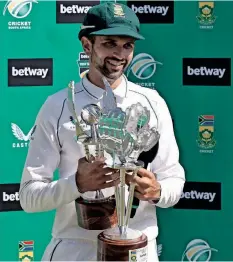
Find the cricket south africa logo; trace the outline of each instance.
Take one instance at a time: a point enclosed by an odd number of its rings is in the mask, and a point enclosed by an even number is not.
[[[189,261],[193,262],[204,261],[206,262],[211,261],[212,251],[218,252],[217,251],[217,250],[213,248],[211,248],[207,242],[203,240],[199,239],[195,239],[188,243],[188,244],[182,256],[182,260],[180,261]]]
[[[197,141],[199,147],[201,148],[200,152],[203,153],[213,153],[213,148],[215,147],[216,143],[216,141],[214,137],[214,115],[201,115],[198,117],[199,133],[198,131],[199,135]]]
[[[15,21],[9,21],[8,24],[8,29],[31,29],[31,21],[22,21],[22,19],[26,18],[31,12],[32,11],[32,7],[34,3],[39,3],[35,0],[8,0],[3,10],[3,15],[5,16],[7,12],[7,10],[9,14],[17,20]]]
[[[162,63],[155,60],[150,54],[145,53],[141,53],[137,55],[136,55],[129,66],[126,72],[126,76],[129,77],[131,72],[132,72],[135,77],[139,80],[144,81],[136,84],[138,84],[142,86],[153,88],[155,84],[151,82],[148,82],[151,77],[155,74],[157,68],[157,64],[162,65]]]
[[[32,9],[32,4],[35,3],[39,3],[35,0],[8,0],[5,6],[3,11],[3,15],[5,15],[6,11],[8,10],[8,11],[13,17],[21,19],[22,18],[26,18],[24,17],[28,16]]]
[[[159,62],[155,61],[153,57],[150,55],[145,53],[141,53],[134,57],[134,58],[129,66],[128,70],[127,71],[127,77],[131,71],[138,79],[143,80],[151,78],[154,74],[156,70],[156,64],[162,64]]]

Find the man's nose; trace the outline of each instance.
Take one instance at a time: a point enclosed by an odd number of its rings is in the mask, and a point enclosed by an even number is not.
[[[119,46],[115,48],[113,53],[113,57],[114,57],[119,60],[125,59],[125,55],[124,48]]]

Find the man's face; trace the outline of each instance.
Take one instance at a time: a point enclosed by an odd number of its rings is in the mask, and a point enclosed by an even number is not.
[[[102,74],[109,79],[115,80],[119,78],[124,72],[124,71],[130,63],[133,57],[134,45],[135,40],[133,38],[129,37],[105,36],[96,36],[89,55],[90,57],[90,63]]]

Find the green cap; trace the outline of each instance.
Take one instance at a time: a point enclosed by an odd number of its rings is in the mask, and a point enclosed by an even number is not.
[[[140,23],[138,18],[132,9],[125,5],[118,3],[106,2],[101,4],[93,6],[94,7],[90,8],[85,17],[78,36],[79,40],[84,36],[92,35],[127,36],[135,38],[137,40],[142,40],[146,38],[139,34],[140,27]]]

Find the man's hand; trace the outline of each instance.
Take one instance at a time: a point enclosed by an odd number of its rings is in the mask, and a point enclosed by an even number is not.
[[[135,189],[135,193],[134,195],[140,200],[147,201],[152,200],[156,200],[160,197],[161,189],[160,183],[156,180],[155,175],[151,172],[143,168],[142,168],[138,170],[138,175],[133,178],[133,176],[131,175],[127,176],[127,181],[130,181],[136,183]]]
[[[79,158],[78,168],[76,174],[76,183],[78,188],[81,193],[84,193],[88,191],[94,191],[115,186],[120,182],[119,176],[119,172],[111,168],[106,167],[105,160],[104,158],[97,158],[91,163],[88,162],[85,157],[80,159]]]

